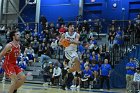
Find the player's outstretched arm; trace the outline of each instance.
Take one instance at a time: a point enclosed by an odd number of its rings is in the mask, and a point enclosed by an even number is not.
[[[2,51],[1,50],[0,56],[0,60],[1,60],[3,56],[5,56],[6,53],[10,52],[11,48],[11,45],[9,44],[8,43]],[[1,62],[2,61],[0,61],[0,62]]]

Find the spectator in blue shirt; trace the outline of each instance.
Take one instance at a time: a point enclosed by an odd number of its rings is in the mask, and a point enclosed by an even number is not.
[[[94,50],[91,55],[90,53],[90,59],[89,57],[90,61],[93,60],[99,61],[100,57],[100,55],[99,54],[95,54]]]
[[[92,72],[87,64],[85,67],[85,70],[83,72],[83,76],[81,80],[83,81],[87,81],[88,83],[89,86],[89,82],[94,79],[93,78]]]
[[[85,46],[84,48],[83,44],[81,44],[77,47],[79,47],[78,50],[81,54],[85,53]]]
[[[92,60],[91,70],[93,73],[94,77],[94,81],[98,80],[97,79],[98,74],[99,70],[99,66],[95,60]]]
[[[128,92],[131,91],[131,83],[133,80],[134,75],[136,67],[136,63],[135,62],[131,57],[130,60],[126,65],[126,88]]]
[[[101,79],[101,89],[103,89],[103,84],[106,79],[106,81],[107,89],[110,90],[110,78],[111,70],[111,66],[112,65],[108,64],[108,59],[105,59],[104,62],[104,64],[102,64],[100,69],[100,73],[101,77],[100,75]]]
[[[116,43],[120,45],[123,44],[123,32],[119,26],[118,29],[116,32],[115,40],[118,41]]]

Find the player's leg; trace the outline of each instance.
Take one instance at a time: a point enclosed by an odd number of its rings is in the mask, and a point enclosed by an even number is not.
[[[15,88],[17,81],[17,76],[13,65],[4,64],[3,67],[3,68],[5,72],[7,76],[8,75],[11,80],[11,83],[9,87],[8,93],[14,93]]]
[[[9,76],[11,80],[11,84],[9,88],[8,93],[13,93],[15,89],[17,81],[17,77],[16,74],[12,74]]]
[[[17,79],[18,79],[16,84],[15,89],[16,90],[21,87],[24,83],[26,79],[26,77],[24,73],[23,72],[19,72],[21,73],[17,74]]]
[[[78,54],[74,51],[66,51],[65,54],[66,58],[70,60],[71,63],[72,61],[71,65],[72,64],[74,65],[67,71],[70,73],[75,71],[79,72],[80,70],[80,62],[78,56]]]
[[[15,87],[15,91],[16,90],[20,87],[22,86],[20,85],[23,85],[26,79],[26,77],[22,70],[20,70],[22,69],[17,66],[14,67],[14,68],[16,72],[17,76],[17,80],[18,78],[17,83]]]
[[[78,58],[79,57],[75,57],[73,63],[74,63],[73,66],[67,71],[70,73],[75,71],[80,72],[80,62]]]

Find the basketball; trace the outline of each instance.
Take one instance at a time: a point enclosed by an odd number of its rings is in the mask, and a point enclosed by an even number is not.
[[[64,47],[68,47],[70,45],[70,41],[68,39],[65,39],[61,40],[61,45]]]

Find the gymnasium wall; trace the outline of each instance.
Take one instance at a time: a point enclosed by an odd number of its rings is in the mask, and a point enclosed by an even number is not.
[[[40,13],[41,15],[45,15],[48,20],[48,21],[55,22],[56,22],[59,16],[63,17],[65,21],[75,20],[76,16],[78,15],[79,7],[79,0],[41,0],[41,6]]]
[[[121,20],[134,19],[134,16],[135,18],[137,14],[140,13],[140,0],[95,0],[94,4],[93,2],[92,4],[91,0],[83,0],[85,1],[84,4],[84,18],[88,19],[90,18],[94,19],[92,18],[102,18],[108,20]],[[117,6],[115,7],[117,8],[113,7],[113,5],[115,2]]]
[[[133,19],[139,13],[140,9],[140,0],[95,0],[95,2],[94,3],[89,0],[84,0],[84,9],[83,15],[84,19],[88,19],[101,18],[108,20],[115,20],[113,19],[122,20]],[[41,0],[41,4],[40,15],[45,15],[48,20],[48,21],[52,21],[55,22],[59,16],[63,17],[66,21],[72,20],[76,20],[75,19],[78,14],[79,10],[79,0]],[[34,5],[27,5],[26,7],[21,14],[22,14],[22,17],[27,21],[34,21],[35,19],[35,14],[36,6]],[[20,0],[20,9],[24,6],[25,2],[25,0]],[[113,8],[113,3],[116,3],[117,5],[117,7],[115,8]]]
[[[91,2],[91,0],[84,0],[83,11],[83,19],[101,19],[102,22],[103,20],[103,26],[106,27],[111,21],[112,20],[123,20],[134,19],[140,11],[140,0],[95,0],[95,2]],[[40,15],[42,15],[46,16],[47,20],[50,22],[56,22],[59,16],[64,17],[62,18],[66,21],[75,21],[76,17],[77,15],[78,17],[79,9],[79,1],[81,0],[41,0]],[[27,5],[21,14],[21,15],[25,21],[26,22],[35,22],[35,17],[36,5]],[[20,9],[24,6],[25,2],[25,0],[20,0]],[[116,3],[116,8],[113,7],[113,4]],[[106,32],[108,31],[104,31],[102,32]],[[19,21],[20,23],[20,20]]]

